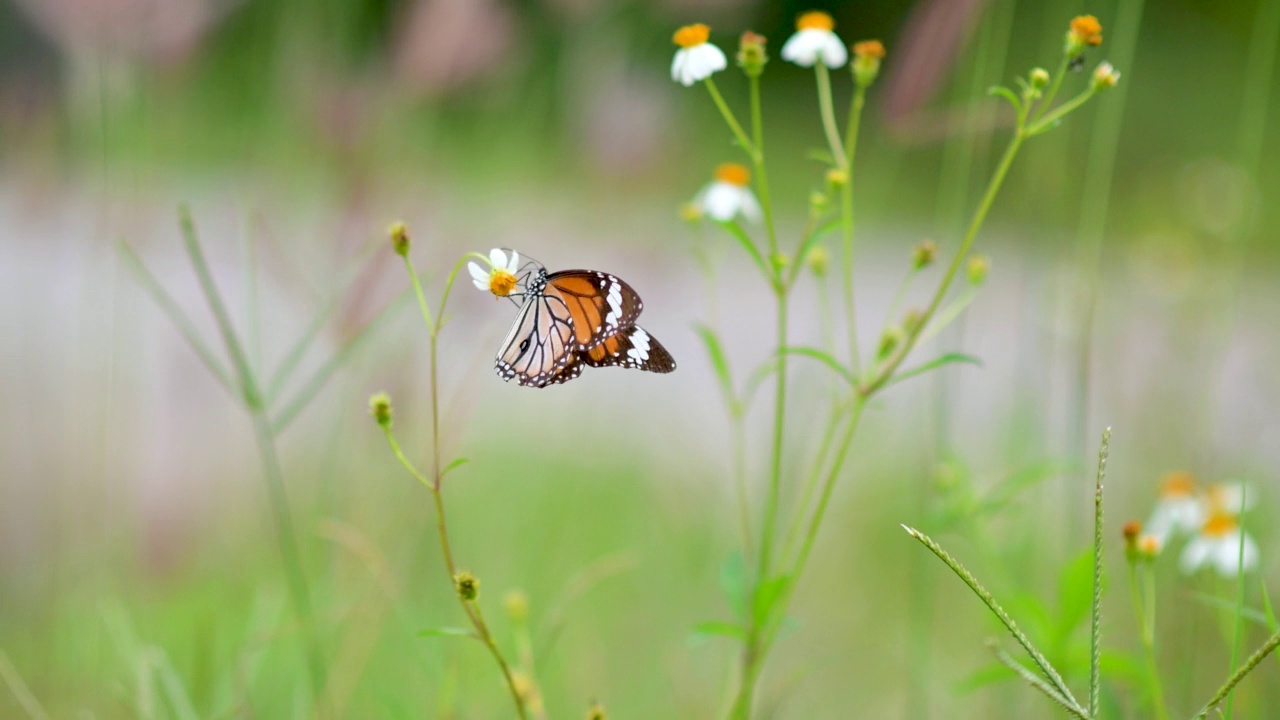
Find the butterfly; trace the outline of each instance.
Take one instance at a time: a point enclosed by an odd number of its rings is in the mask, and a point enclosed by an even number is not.
[[[527,258],[517,271],[516,289],[508,297],[521,299],[519,312],[495,359],[496,372],[505,382],[515,379],[523,386],[540,387],[567,382],[580,376],[584,367],[621,367],[669,374],[677,365],[667,350],[649,333],[635,324],[644,306],[640,297],[628,284],[612,274],[589,270],[567,270],[550,273],[537,261]]]

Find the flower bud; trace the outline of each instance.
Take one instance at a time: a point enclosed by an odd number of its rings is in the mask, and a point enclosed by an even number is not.
[[[527,620],[529,607],[527,596],[522,592],[518,590],[514,590],[507,593],[504,599],[504,607],[509,617],[516,623],[522,623]]]
[[[681,219],[688,223],[693,224],[701,220],[703,216],[703,212],[700,206],[694,202],[686,202],[681,205],[679,209],[679,215]]]
[[[812,191],[809,197],[809,204],[811,213],[816,216],[821,214],[829,207],[830,199],[827,194],[819,191]]]
[[[985,256],[977,255],[969,259],[966,266],[966,273],[969,281],[972,285],[977,286],[981,285],[985,280],[988,274],[990,266],[990,262]]]
[[[1091,15],[1082,15],[1075,18],[1071,21],[1070,26],[1065,38],[1064,53],[1067,57],[1075,57],[1084,51],[1087,47],[1100,45],[1102,41],[1102,28],[1097,18]]]
[[[919,331],[924,320],[923,312],[917,308],[912,308],[905,313],[902,321],[902,325],[905,332],[909,334],[913,334]]]
[[[906,336],[902,328],[896,325],[887,326],[881,336],[877,352],[877,358],[885,358],[895,350],[901,343]]]
[[[1149,562],[1155,559],[1159,554],[1162,548],[1161,540],[1157,537],[1152,535],[1144,535],[1139,538],[1137,545],[1138,555],[1145,561]]]
[[[829,254],[824,246],[818,245],[809,250],[806,256],[806,264],[816,277],[823,278],[828,270],[829,262]]]
[[[775,269],[780,270],[787,267],[790,263],[791,260],[787,254],[779,251],[774,253],[771,258],[772,263]]]
[[[468,571],[460,571],[453,577],[456,592],[461,599],[465,601],[474,601],[478,597],[479,581],[473,574]]]
[[[411,244],[406,225],[402,222],[394,222],[388,229],[394,251],[401,256],[407,256]]]
[[[1092,87],[1095,92],[1113,87],[1117,84],[1121,74],[1108,62],[1103,62],[1098,65],[1093,74],[1091,83]]]
[[[369,400],[369,411],[379,426],[388,429],[390,428],[392,421],[392,411],[390,397],[384,392],[380,392],[371,396]]]
[[[933,241],[926,240],[917,244],[913,250],[912,257],[912,265],[915,270],[920,270],[932,264],[936,258],[937,246]]]
[[[844,170],[837,168],[831,168],[826,172],[825,177],[826,182],[829,188],[839,188],[845,185],[848,181],[848,175]]]
[[[1030,84],[1032,88],[1037,90],[1045,88],[1050,82],[1050,75],[1045,69],[1037,67],[1032,70],[1030,74]]]
[[[603,706],[597,702],[593,702],[589,708],[586,716],[587,720],[607,720],[607,715]]]
[[[1126,557],[1132,562],[1138,558],[1139,550],[1138,546],[1143,524],[1135,518],[1125,523],[1122,528],[1122,534],[1124,541]]]
[[[851,65],[856,83],[861,87],[865,88],[871,85],[877,78],[882,60],[887,54],[882,43],[877,40],[868,40],[855,43],[852,48],[854,59]]]
[[[765,37],[751,31],[746,31],[741,35],[737,60],[738,64],[749,77],[757,77],[762,74],[768,59],[766,48],[767,41]]]

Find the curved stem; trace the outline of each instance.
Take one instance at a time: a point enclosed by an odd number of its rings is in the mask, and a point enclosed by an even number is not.
[[[865,103],[866,88],[858,83],[851,104],[845,141],[845,182],[841,189],[841,201],[844,274],[844,290],[848,327],[850,362],[855,376],[861,376],[861,359],[856,328],[854,280],[854,235],[853,168],[859,133],[860,121]]]
[[[760,152],[748,137],[740,124],[723,98],[713,80],[709,77],[703,81],[721,114],[742,147],[751,157],[754,162]]]
[[[820,114],[824,131],[835,165],[840,168],[847,170],[849,164],[841,140],[834,115],[830,77],[828,69],[823,62],[817,62],[814,66],[820,110]]]

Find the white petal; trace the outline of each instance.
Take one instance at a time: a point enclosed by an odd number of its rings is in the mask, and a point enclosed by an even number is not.
[[[1246,510],[1254,506],[1256,497],[1255,489],[1241,480],[1233,480],[1212,485],[1209,489],[1207,494],[1208,500],[1213,509],[1217,509],[1233,515],[1240,514],[1242,507]]]
[[[1183,573],[1188,574],[1193,573],[1201,567],[1213,552],[1213,543],[1205,538],[1198,536],[1190,541],[1184,549],[1179,560],[1179,566]]]
[[[1175,529],[1185,532],[1191,533],[1199,531],[1206,519],[1204,510],[1200,502],[1191,497],[1185,497],[1161,502],[1167,506],[1170,518]]]
[[[1213,561],[1220,575],[1224,577],[1235,577],[1241,565],[1246,572],[1255,568],[1258,560],[1258,549],[1253,539],[1246,534],[1240,533],[1215,541],[1213,552]],[[1243,542],[1243,559],[1240,555],[1241,551],[1240,542]]]
[[[519,257],[517,251],[511,249],[511,253],[509,261],[505,267],[508,273],[515,275],[519,267]]]
[[[506,257],[504,252],[498,248],[492,248],[489,254],[489,258],[493,268],[504,268],[506,265]]]
[[[687,86],[692,83],[685,83],[683,79],[683,69],[688,53],[686,49],[682,48],[677,50],[674,56],[671,67],[671,72],[672,80],[679,82]]]
[[[828,38],[834,36],[832,32],[816,29],[807,29],[799,31],[790,37],[784,45],[781,51],[781,55],[784,59],[804,67],[811,67],[817,62],[819,55],[823,50]]]
[[[742,196],[738,186],[722,182],[714,182],[705,189],[702,199],[702,209],[706,215],[719,222],[725,222],[734,218],[740,212]]]
[[[474,262],[468,262],[468,268],[473,280],[473,284],[480,290],[489,291],[489,274]]]
[[[745,218],[753,222],[760,222],[762,215],[761,208],[753,193],[749,188],[743,187],[739,187],[740,201],[740,211]]]
[[[844,44],[834,33],[830,33],[821,50],[821,57],[824,64],[831,69],[836,69],[844,66],[848,59],[848,52]]]

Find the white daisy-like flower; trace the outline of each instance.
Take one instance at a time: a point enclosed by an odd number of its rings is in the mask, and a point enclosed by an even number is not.
[[[501,249],[495,248],[490,251],[488,260],[490,265],[488,269],[473,261],[468,262],[468,268],[477,289],[490,292],[496,296],[503,297],[510,295],[517,285],[516,273],[519,267],[519,257],[517,251],[511,250],[509,256]]]
[[[734,163],[724,163],[717,167],[714,180],[702,189],[694,199],[694,204],[703,215],[720,222],[727,222],[740,215],[753,222],[758,222],[761,216],[761,208],[749,186],[750,172],[745,166]]]
[[[1253,507],[1255,503],[1255,493],[1253,487],[1240,480],[1230,480],[1212,484],[1205,490],[1203,497],[1206,513],[1221,512],[1237,515],[1243,510],[1247,510]]]
[[[1167,545],[1170,538],[1174,533],[1193,533],[1199,530],[1203,524],[1206,513],[1204,506],[1197,494],[1194,476],[1186,472],[1174,472],[1166,475],[1162,481],[1156,506],[1144,527],[1147,534],[1156,538],[1161,546]]]
[[[675,54],[671,68],[672,79],[688,87],[699,81],[709,78],[713,73],[726,69],[727,61],[725,54],[716,46],[708,42],[710,30],[709,26],[702,24],[694,24],[682,27],[674,33],[673,40],[680,48]]]
[[[834,21],[829,14],[819,11],[811,11],[803,14],[796,20],[797,32],[788,39],[781,49],[782,58],[804,67],[811,67],[820,61],[830,70],[844,66],[848,59],[848,51],[844,44],[834,32]]]
[[[1185,547],[1180,558],[1180,568],[1185,573],[1193,573],[1207,565],[1214,567],[1221,576],[1229,578],[1236,576],[1239,568],[1247,572],[1255,569],[1259,561],[1259,550],[1257,544],[1243,529],[1234,515],[1220,512],[1209,516],[1200,529],[1198,534]]]

